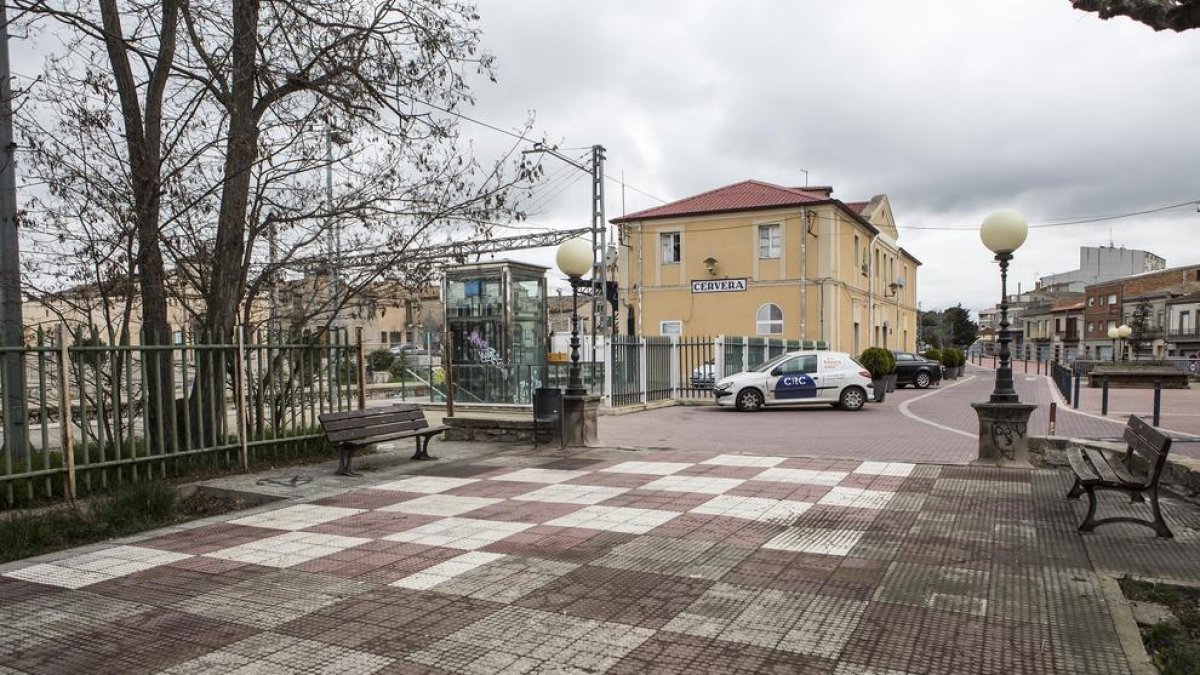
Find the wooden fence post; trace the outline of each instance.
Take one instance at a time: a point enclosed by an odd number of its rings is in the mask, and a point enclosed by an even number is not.
[[[249,466],[248,453],[247,424],[245,362],[244,328],[240,327],[235,330],[237,337],[237,349],[236,364],[234,369],[235,403],[237,410],[237,416],[239,443],[239,461],[243,470],[248,470]]]
[[[76,497],[76,476],[73,439],[71,431],[72,423],[71,400],[69,388],[69,359],[65,325],[59,322],[57,336],[59,349],[58,358],[59,415],[62,451],[67,472],[66,491],[67,498],[73,501]]]
[[[366,372],[365,367],[365,356],[363,340],[363,328],[360,326],[356,326],[356,352],[357,380],[357,389],[358,409],[362,410],[366,408],[365,381]]]

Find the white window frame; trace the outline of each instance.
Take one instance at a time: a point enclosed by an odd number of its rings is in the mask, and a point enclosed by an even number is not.
[[[682,247],[681,234],[678,230],[674,232],[666,232],[660,233],[660,255],[662,264],[679,264],[681,261]],[[669,254],[675,259],[667,259]],[[669,245],[668,246],[668,242],[673,242]]]
[[[1117,302],[1117,294],[1113,293],[1108,295],[1107,304],[1116,304]]]
[[[663,336],[682,335],[682,321],[678,320],[667,320],[665,321],[660,321],[660,335]]]
[[[761,259],[776,259],[782,257],[782,231],[781,224],[777,223],[768,223],[758,225],[758,257]]]
[[[783,332],[783,313],[781,308],[777,304],[771,303],[765,303],[756,310],[756,335],[781,335]],[[774,308],[778,313],[778,319],[771,318],[771,308]],[[766,312],[766,318],[762,318],[765,310]]]

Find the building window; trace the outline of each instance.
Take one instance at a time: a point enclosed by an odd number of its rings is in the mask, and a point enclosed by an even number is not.
[[[1094,333],[1095,331],[1095,326],[1094,322],[1089,322],[1087,325],[1087,332],[1090,333]]]
[[[759,258],[777,258],[781,257],[781,226],[778,223],[758,226],[758,236]]]
[[[1109,294],[1108,296],[1107,303],[1111,305],[1112,304],[1116,304],[1117,302],[1117,295],[1115,294]]]
[[[673,232],[671,233],[661,233],[660,238],[662,257],[663,264],[675,264],[680,262],[681,258],[681,237],[679,232]]]
[[[1088,299],[1088,307],[1094,307],[1095,303],[1095,297],[1093,296],[1089,296]]]
[[[681,335],[682,329],[682,322],[678,320],[671,321],[664,321],[660,322],[660,335],[665,336],[676,336]]]
[[[783,314],[778,305],[768,303],[763,305],[757,310],[756,319],[756,334],[761,335],[775,335],[783,333]]]
[[[1191,316],[1189,311],[1181,311],[1179,317],[1179,332],[1183,334],[1188,334],[1191,330]]]

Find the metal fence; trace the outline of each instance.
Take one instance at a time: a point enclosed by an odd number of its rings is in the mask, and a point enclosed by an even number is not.
[[[320,451],[324,446],[317,415],[363,405],[363,350],[343,333],[331,333],[320,339],[306,335],[286,343],[270,343],[238,334],[233,344],[213,344],[203,341],[157,346],[107,343],[96,332],[80,335],[60,330],[57,334],[37,333],[32,346],[0,349],[0,368],[18,358],[25,369],[26,406],[5,420],[0,463],[0,506],[25,504],[44,499],[81,496],[123,482],[233,468]]]
[[[619,336],[613,338],[611,344],[612,378],[610,388],[612,407],[620,407],[670,399],[709,398],[714,383],[726,375],[750,369],[787,352],[802,349],[825,349],[828,345],[819,342],[736,336],[698,337],[649,337]]]
[[[1051,377],[1067,404],[1072,403],[1072,378],[1073,372],[1070,368],[1051,362]]]

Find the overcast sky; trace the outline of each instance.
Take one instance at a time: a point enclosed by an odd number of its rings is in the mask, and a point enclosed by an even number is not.
[[[1156,252],[1172,266],[1200,262],[1200,214],[1194,204],[1148,216],[1049,228],[1035,227],[1053,221],[1134,212],[1200,199],[1200,33],[1158,33],[1127,20],[1106,21],[1072,9],[1068,0],[791,2],[759,0],[524,0],[520,3],[480,2],[484,46],[498,57],[498,85],[479,84],[473,116],[504,128],[517,128],[530,110],[536,112],[537,132],[579,156],[594,142],[606,146],[608,174],[668,202],[745,179],[802,186],[830,184],[843,201],[865,200],[880,192],[889,195],[904,246],[922,261],[918,294],[925,310],[960,303],[973,310],[992,305],[999,297],[998,273],[976,231],[985,214],[1003,207],[1017,208],[1035,226],[1014,262],[1010,279],[1028,289],[1036,277],[1076,268],[1079,245],[1113,244]],[[560,228],[586,226],[590,214],[587,176],[547,161],[551,181],[536,197],[530,223]],[[661,203],[609,182],[608,218]],[[512,140],[468,123],[466,130],[484,151]],[[545,251],[511,256],[553,265]]]

